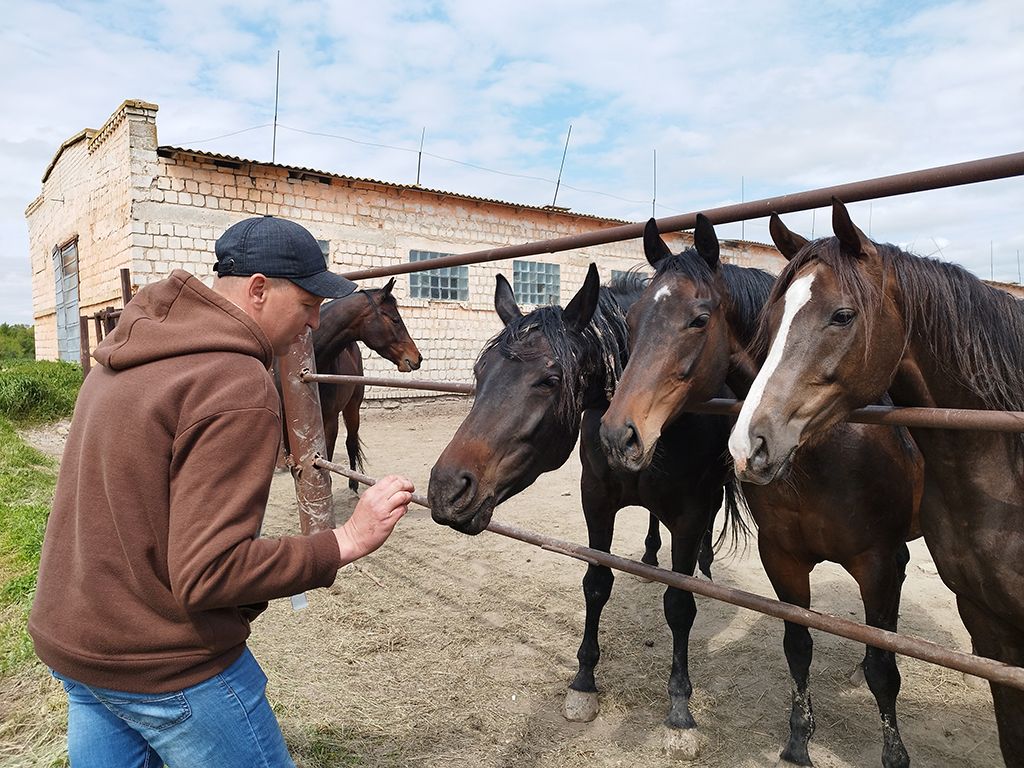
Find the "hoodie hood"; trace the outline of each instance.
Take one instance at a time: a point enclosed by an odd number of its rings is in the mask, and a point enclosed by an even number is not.
[[[257,357],[269,370],[274,356],[271,344],[257,323],[235,304],[206,286],[197,278],[182,270],[176,270],[166,279],[142,288],[124,309],[117,326],[97,347],[93,356],[100,364],[112,370],[123,370],[158,360],[207,352],[234,352]],[[197,316],[202,317],[201,332],[197,332]]]

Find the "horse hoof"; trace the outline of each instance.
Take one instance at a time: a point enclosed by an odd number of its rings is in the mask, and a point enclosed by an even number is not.
[[[696,728],[679,729],[664,727],[663,747],[666,754],[671,759],[683,761],[694,761],[699,757],[707,742],[706,737]]]
[[[861,686],[865,684],[866,680],[862,662],[855,667],[855,668],[849,677],[849,682],[856,686]]]
[[[806,745],[800,745],[796,747],[790,745],[780,754],[780,758],[785,762],[795,765],[813,767],[813,764],[809,756]]]
[[[589,722],[594,720],[599,712],[599,700],[597,692],[584,692],[569,688],[564,702],[563,713],[565,718],[572,722]]]

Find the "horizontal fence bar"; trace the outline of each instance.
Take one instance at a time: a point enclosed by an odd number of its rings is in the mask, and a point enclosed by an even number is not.
[[[702,211],[714,225],[766,217],[773,213],[782,214],[830,206],[833,196],[847,204],[855,202],[1024,175],[1024,151],[995,157],[893,175],[709,209]],[[643,237],[644,222],[606,227],[585,233],[547,240],[445,256],[427,261],[396,264],[351,271],[343,274],[350,279],[358,280],[549,253],[554,253]],[[698,211],[657,219],[659,233],[693,229]]]
[[[929,428],[936,428],[1007,432],[1024,432],[1024,412],[937,408],[882,406],[873,405],[854,410],[846,421],[857,423]],[[366,385],[465,394],[474,394],[474,385],[467,383],[449,383],[436,381],[365,377],[350,375],[314,374],[304,372],[300,377],[303,382],[340,383],[361,383]],[[742,401],[720,398],[716,398],[688,407],[686,411],[723,415],[737,415],[742,407]]]
[[[697,594],[879,648],[1024,690],[1024,668],[1016,667],[994,660],[946,648],[933,642],[873,627],[740,590],[638,562],[602,551],[492,521],[486,530],[593,564],[599,564]],[[375,484],[375,479],[318,457],[313,464],[369,485]],[[412,502],[429,509],[429,502],[422,496],[414,493]]]

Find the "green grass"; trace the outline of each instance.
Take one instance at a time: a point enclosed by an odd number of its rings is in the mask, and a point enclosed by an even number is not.
[[[43,535],[56,481],[56,462],[23,443],[9,420],[0,418],[0,676],[8,674],[33,658],[32,646],[26,630],[28,613],[33,597]]]
[[[71,415],[82,379],[81,367],[74,363],[51,361],[0,362],[0,416],[19,424],[40,423]]]
[[[81,382],[81,368],[76,364],[42,361],[0,362],[0,676],[8,674],[33,658],[32,646],[26,630],[28,613],[34,592],[42,540],[56,481],[56,462],[27,445],[16,432],[15,425],[29,425],[70,416]]]

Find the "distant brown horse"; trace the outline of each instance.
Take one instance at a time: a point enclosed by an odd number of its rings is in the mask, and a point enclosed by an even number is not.
[[[824,560],[840,563],[858,582],[868,624],[895,631],[902,584],[909,555],[905,541],[918,536],[917,511],[923,474],[922,458],[905,431],[886,427],[841,424],[795,456],[792,481],[768,486],[744,486],[744,493],[758,528],[758,549],[767,574],[780,599],[806,608],[810,606],[810,571]],[[775,279],[767,272],[720,263],[719,243],[709,219],[698,215],[694,247],[674,256],[659,236],[655,219],[649,221],[644,234],[645,254],[657,272],[628,313],[630,357],[612,402],[602,421],[601,436],[611,463],[636,472],[647,465],[663,430],[672,425],[684,409],[709,398],[726,383],[740,397],[746,396],[758,367],[745,350],[757,326],[756,320]],[[784,647],[794,684],[789,738],[781,757],[798,765],[811,765],[807,744],[815,728],[808,683],[813,643],[807,627],[786,621]],[[901,679],[892,653],[868,647],[864,661],[864,674],[877,702],[883,725],[883,766],[901,768],[910,764],[898,731],[895,705]]]
[[[361,341],[372,350],[396,365],[402,373],[420,368],[422,357],[405,325],[392,292],[395,281],[393,277],[383,288],[359,290],[346,297],[325,303],[321,309],[319,328],[312,334],[317,373],[362,375],[363,369],[361,354],[357,341]],[[353,470],[362,469],[363,455],[359,438],[360,410],[365,388],[362,384],[320,384],[318,384],[328,457],[332,460],[339,431],[339,412],[343,418],[346,429],[346,445],[350,466]],[[353,491],[358,490],[358,482],[350,479],[349,486]]]
[[[739,524],[732,477],[725,453],[729,421],[722,417],[690,414],[660,442],[659,460],[640,472],[623,472],[609,467],[598,437],[599,424],[626,357],[625,309],[641,290],[635,281],[614,282],[610,288],[600,287],[596,267],[592,265],[583,286],[566,307],[545,306],[523,315],[506,279],[498,275],[494,306],[506,326],[484,349],[475,366],[476,394],[472,409],[431,470],[429,500],[434,520],[473,535],[487,527],[496,506],[530,486],[540,474],[562,466],[579,440],[582,467],[581,498],[591,548],[610,551],[617,511],[628,505],[643,505],[671,530],[672,569],[692,575],[704,539],[725,496],[729,522]],[[672,750],[695,752],[699,747],[689,703],[692,690],[688,667],[688,639],[697,610],[692,593],[669,587],[664,594],[664,612],[673,637],[666,739]],[[570,719],[589,720],[596,716],[599,704],[594,672],[600,656],[598,629],[601,613],[611,593],[614,576],[609,568],[591,563],[583,580],[586,611],[584,634],[578,653],[579,667],[566,698],[565,713]]]
[[[888,388],[896,405],[1024,411],[1024,302],[986,285],[960,267],[908,254],[895,246],[871,241],[853,223],[843,203],[833,201],[833,237],[807,242],[791,233],[773,216],[774,239],[792,259],[773,288],[760,331],[768,355],[739,416],[729,444],[740,478],[758,483],[778,482],[791,469],[794,452],[846,418],[853,409],[872,403]],[[1015,665],[1024,665],[1024,435],[929,428],[910,429],[926,460],[920,525],[942,580],[956,593],[959,611],[979,654]],[[991,687],[1003,757],[1009,768],[1024,767],[1024,690],[993,683]]]

